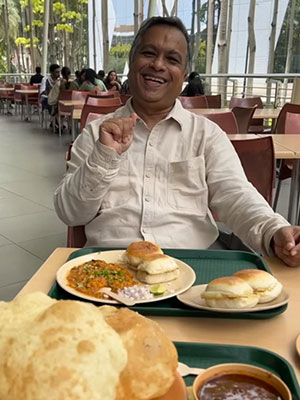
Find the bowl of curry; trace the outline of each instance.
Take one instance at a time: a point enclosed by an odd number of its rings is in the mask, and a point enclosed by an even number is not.
[[[72,288],[86,295],[95,297],[100,299],[106,296],[98,291],[105,287],[109,287],[112,291],[116,293],[126,287],[137,285],[138,283],[135,279],[133,273],[126,267],[120,263],[109,263],[102,260],[91,260],[74,267],[68,272],[66,277],[68,285]]]
[[[240,400],[246,399],[249,400],[292,400],[292,396],[290,391],[286,384],[279,378],[271,372],[261,368],[247,364],[220,364],[207,369],[196,378],[193,384],[193,393],[196,400],[210,400],[214,399],[223,400],[235,399]]]

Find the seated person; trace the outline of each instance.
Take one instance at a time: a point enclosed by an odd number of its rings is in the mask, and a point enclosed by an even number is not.
[[[79,90],[79,88],[78,84],[74,81],[70,80],[70,77],[71,73],[69,68],[65,66],[66,67],[63,67],[61,71],[62,79],[58,80],[53,87],[49,93],[48,98],[48,105],[53,106],[53,110],[52,115],[54,115],[57,113],[59,93],[64,90],[71,90],[69,91],[75,90]]]
[[[56,64],[51,64],[49,69],[50,73],[50,77],[43,77],[40,88],[41,100],[42,107],[45,109],[48,109],[51,114],[52,111],[52,107],[48,103],[48,96],[51,90],[54,86],[60,76],[60,66]]]
[[[105,71],[103,70],[99,70],[97,76],[98,74],[98,79],[101,79],[99,80],[104,81],[105,75]]]
[[[41,67],[36,67],[36,74],[31,77],[30,81],[30,85],[36,84],[40,84],[43,78],[43,75],[41,75]]]
[[[78,70],[76,70],[75,73],[75,78],[74,83],[75,81],[78,85],[78,87],[80,87],[82,83],[80,79],[80,74],[82,73]]]
[[[123,94],[131,94],[130,91],[129,84],[129,80],[127,79],[123,82],[120,93]]]
[[[120,91],[121,89],[121,83],[118,79],[118,78],[117,74],[115,70],[111,70],[108,74],[104,82],[108,90],[115,90]]]
[[[275,213],[266,201],[247,180],[238,157],[226,134],[214,123],[183,108],[178,98],[180,94],[190,56],[188,34],[182,22],[176,17],[154,17],[144,21],[133,42],[129,57],[129,81],[132,97],[123,107],[90,123],[77,138],[73,145],[67,172],[55,192],[54,200],[56,212],[61,220],[69,226],[84,225],[88,246],[126,248],[132,241],[145,240],[154,242],[163,248],[205,249],[211,246],[218,237],[218,230],[211,211],[215,212],[224,223],[251,248],[266,255],[274,253],[290,266],[300,266],[300,227],[293,227],[280,215]]]
[[[188,83],[184,89],[181,94],[181,96],[186,96],[190,97],[200,95],[204,95],[204,89],[202,83],[202,82],[198,73],[194,71],[190,73],[188,79]]]
[[[101,80],[97,78],[97,74],[96,73],[93,69],[89,68],[88,67],[82,75],[81,73],[81,79],[83,79],[83,82],[79,90],[84,91],[93,91],[97,90],[102,91],[107,91],[107,89],[105,85]]]

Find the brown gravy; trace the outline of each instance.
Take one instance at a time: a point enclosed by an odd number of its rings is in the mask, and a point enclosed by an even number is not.
[[[270,385],[258,379],[246,375],[236,374],[224,374],[213,378],[205,383],[198,391],[198,399],[201,400],[283,400],[277,390]]]

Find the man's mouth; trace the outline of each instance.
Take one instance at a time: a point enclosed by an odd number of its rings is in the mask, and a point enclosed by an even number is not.
[[[166,80],[164,78],[151,76],[149,75],[144,75],[144,80],[150,83],[152,82],[156,85],[158,84],[162,84],[166,83]]]

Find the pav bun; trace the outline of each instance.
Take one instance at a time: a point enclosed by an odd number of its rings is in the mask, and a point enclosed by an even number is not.
[[[223,277],[215,279],[208,284],[206,288],[201,297],[204,298],[206,303],[209,307],[216,308],[237,309],[250,308],[254,307],[258,303],[259,297],[257,294],[254,294],[253,289],[243,280],[237,277],[233,276]]]
[[[131,243],[123,255],[123,261],[124,261],[129,264],[131,268],[136,269],[138,265],[142,263],[148,256],[156,254],[163,254],[163,251],[155,244],[151,242],[145,241],[137,241],[139,242],[135,242]]]
[[[259,303],[265,303],[269,302],[273,300],[279,296],[282,290],[282,285],[274,276],[267,272],[262,270],[252,269],[246,269],[235,272],[234,276],[244,280],[246,282],[251,286],[255,294],[259,295]]]
[[[152,284],[160,283],[170,281],[176,279],[180,275],[179,269],[175,260],[167,255],[163,254],[155,254],[147,257],[143,263],[138,266],[137,274],[137,278],[141,281],[145,283]]]

